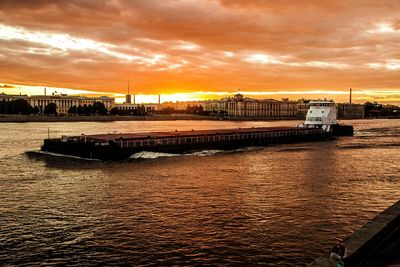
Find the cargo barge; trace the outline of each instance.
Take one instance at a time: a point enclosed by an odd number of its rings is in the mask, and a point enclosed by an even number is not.
[[[266,127],[210,130],[133,133],[114,133],[90,135],[70,136],[62,136],[61,138],[45,139],[42,147],[42,151],[50,152],[93,159],[108,160],[124,160],[129,158],[132,154],[143,151],[175,153],[181,153],[198,150],[213,149],[231,149],[248,146],[263,146],[276,143],[287,143],[322,140],[336,136],[349,135],[353,135],[353,130],[352,126],[345,126],[339,125],[336,121],[336,109],[333,101],[314,101],[312,103],[305,122],[297,127]]]

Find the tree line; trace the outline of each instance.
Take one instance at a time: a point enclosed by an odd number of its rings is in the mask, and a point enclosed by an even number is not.
[[[93,105],[88,105],[84,104],[84,105],[73,106],[69,108],[68,113],[70,115],[87,115],[85,116],[94,115],[106,115],[108,114],[108,110],[102,102],[94,102]]]
[[[390,105],[392,106],[385,106],[376,102],[367,102],[364,104],[365,110],[365,116],[368,117],[380,117],[378,116],[387,117],[400,117],[400,107],[398,106]]]
[[[9,101],[4,100],[0,101],[0,114],[26,115],[35,115],[41,113],[48,116],[58,116],[57,105],[54,103],[48,103],[41,111],[41,108],[37,106],[33,107],[26,100],[22,99],[17,99]],[[93,105],[73,106],[68,109],[68,114],[73,115],[108,115],[108,110],[102,102],[94,102]]]
[[[144,105],[140,105],[131,109],[123,110],[125,109],[119,109],[115,107],[109,111],[102,102],[94,102],[93,105],[89,104],[74,106],[70,107],[67,112],[70,116],[108,115],[131,116],[142,116],[149,115],[153,114],[154,110],[146,107]],[[18,99],[9,101],[4,100],[0,101],[0,114],[30,115],[42,114],[48,116],[58,116],[57,105],[54,103],[50,103],[46,105],[43,109],[37,106],[32,107],[29,102],[23,99]]]
[[[205,115],[209,115],[209,112],[204,110],[202,105],[192,105],[188,104],[185,110],[176,110],[175,108],[171,107],[162,108],[162,109],[156,112],[159,114],[188,114]]]
[[[110,115],[127,116],[131,115],[132,116],[143,116],[152,115],[154,110],[146,108],[143,104],[141,105],[140,105],[131,109],[119,109],[115,107],[110,110]]]
[[[19,99],[8,101],[7,101],[3,99],[0,103],[0,114],[10,114],[23,115],[38,114],[40,111],[38,107],[37,106],[33,107],[25,100],[23,99]]]

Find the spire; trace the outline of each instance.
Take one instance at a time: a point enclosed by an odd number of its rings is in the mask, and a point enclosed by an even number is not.
[[[128,78],[128,94],[126,95],[126,99],[125,103],[127,104],[131,104],[131,100],[130,89],[130,78]]]

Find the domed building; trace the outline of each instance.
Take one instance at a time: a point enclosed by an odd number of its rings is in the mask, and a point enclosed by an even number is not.
[[[272,119],[277,118],[290,118],[297,117],[297,102],[289,101],[290,100],[280,101],[272,99],[254,99],[246,97],[240,93],[236,93],[233,97],[229,97],[218,100],[208,101],[205,104],[205,111],[209,111],[211,115],[218,115],[238,117],[249,117],[270,118]]]

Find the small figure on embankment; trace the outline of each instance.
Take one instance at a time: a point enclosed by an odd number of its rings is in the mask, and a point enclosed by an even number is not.
[[[330,261],[333,267],[344,267],[344,263],[343,260],[345,257],[346,253],[346,249],[344,244],[342,243],[339,244],[334,246],[331,251],[330,256]]]

